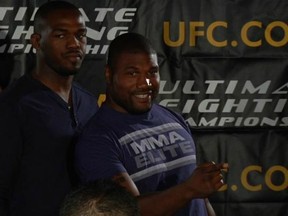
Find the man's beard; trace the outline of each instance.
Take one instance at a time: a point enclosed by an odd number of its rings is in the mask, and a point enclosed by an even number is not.
[[[60,66],[56,67],[52,64],[49,64],[50,68],[51,68],[59,75],[63,77],[73,76],[77,74],[78,73],[80,69],[81,64],[80,62],[79,66],[74,68],[75,69],[70,69],[63,67]],[[48,62],[47,63],[48,65]]]
[[[46,60],[46,64],[59,75],[65,77],[72,76],[76,75],[79,71],[82,64],[82,61],[77,63],[73,69],[69,69],[66,67],[61,66],[60,63],[58,66],[53,60],[52,62],[50,58],[47,58]]]

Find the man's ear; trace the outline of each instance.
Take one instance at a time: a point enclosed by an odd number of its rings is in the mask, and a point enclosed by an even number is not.
[[[110,67],[111,66],[106,65],[105,68],[105,80],[107,84],[110,84],[112,80],[112,71]]]
[[[31,36],[30,41],[32,45],[32,47],[36,49],[36,50],[40,49],[40,43],[41,35],[37,33],[33,33]]]

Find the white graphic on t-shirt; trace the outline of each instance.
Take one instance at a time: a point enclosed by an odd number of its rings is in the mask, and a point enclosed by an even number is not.
[[[134,159],[137,172],[133,173],[130,173],[131,177],[134,181],[140,180],[154,174],[164,172],[162,171],[167,171],[190,164],[196,164],[196,159],[194,145],[193,141],[189,133],[178,123],[168,123],[151,128],[147,128],[134,131],[131,133],[127,134],[119,139],[120,144],[129,149],[130,155]]]

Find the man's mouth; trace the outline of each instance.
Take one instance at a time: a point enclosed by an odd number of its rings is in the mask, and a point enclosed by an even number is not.
[[[136,98],[143,99],[151,98],[152,92],[153,91],[150,91],[148,92],[139,93],[135,94],[135,96]]]
[[[65,55],[67,58],[78,59],[80,59],[78,60],[82,59],[82,54],[79,52],[70,52]]]
[[[140,95],[136,95],[134,96],[140,99],[144,99],[148,97],[150,95],[148,94],[142,94]]]

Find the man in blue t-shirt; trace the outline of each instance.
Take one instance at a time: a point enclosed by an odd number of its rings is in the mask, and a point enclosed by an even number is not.
[[[228,168],[227,164],[206,163],[197,167],[195,145],[189,129],[181,116],[153,102],[158,93],[159,85],[159,69],[156,52],[145,37],[135,33],[127,33],[119,36],[111,42],[108,52],[108,60],[105,72],[107,87],[107,99],[98,112],[94,115],[85,128],[76,145],[76,166],[80,179],[84,183],[93,181],[97,179],[110,178],[117,182],[138,198],[141,215],[167,215],[198,216],[215,215],[213,209],[206,198],[221,187],[223,183],[221,169]]]

